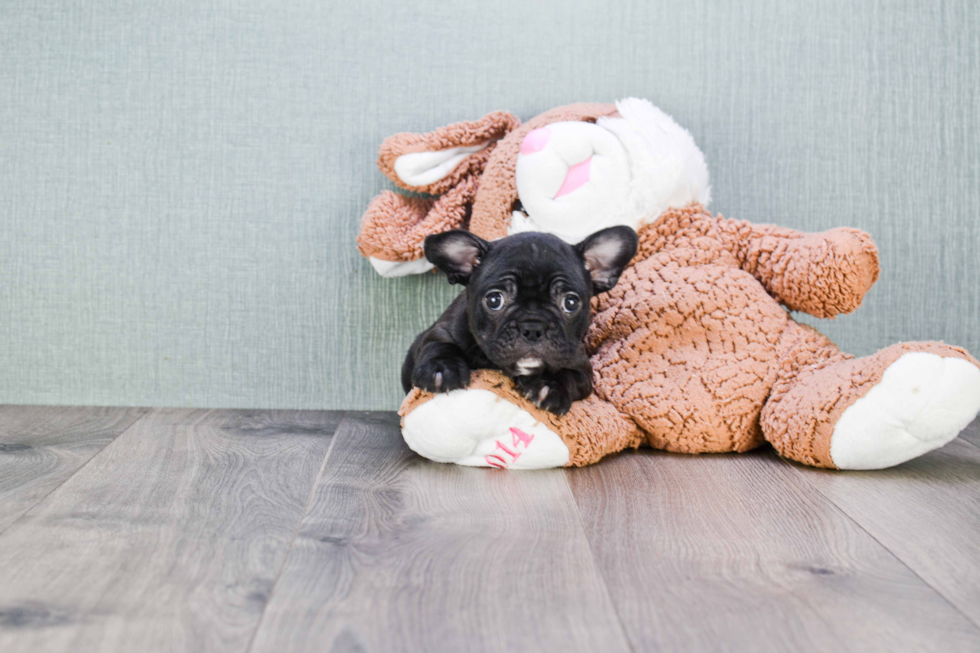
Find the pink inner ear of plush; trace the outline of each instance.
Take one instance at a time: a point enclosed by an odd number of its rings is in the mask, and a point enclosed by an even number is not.
[[[569,168],[563,183],[561,187],[555,196],[557,198],[570,193],[577,189],[590,180],[590,170],[591,156],[584,161]]]
[[[534,130],[527,134],[522,142],[520,152],[523,155],[529,155],[540,151],[545,147],[549,140],[551,135],[549,129],[545,127]]]

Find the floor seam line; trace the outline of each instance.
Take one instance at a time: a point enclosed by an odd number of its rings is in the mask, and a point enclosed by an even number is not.
[[[969,439],[968,439],[964,437],[960,436],[953,441],[958,440],[964,442],[968,444],[973,447],[980,449],[980,444],[974,442]]]
[[[251,651],[266,615],[268,608],[272,603],[279,583],[301,529],[303,522],[319,486],[342,426],[347,421],[348,411],[343,411],[342,416],[331,436],[331,441],[320,468],[312,486],[311,490],[285,552],[283,560],[278,570],[267,600],[257,623],[244,650],[247,653]]]
[[[596,559],[595,552],[590,541],[583,522],[581,511],[574,493],[570,485],[566,469],[562,468],[561,471],[564,482],[572,500],[572,504],[575,510],[576,519],[588,549],[589,555],[608,601],[624,638],[625,643],[630,651],[635,653],[635,648],[616,605],[611,596],[607,581]]]
[[[866,534],[893,558],[929,588],[956,612],[977,628],[980,628],[980,624],[967,614],[940,590],[922,576],[901,557],[866,528],[860,522],[829,496],[811,482],[801,470],[797,469],[795,465],[784,459],[779,458],[807,483],[809,487],[830,503],[834,508]]]
[[[157,409],[153,407],[149,407],[125,428],[112,438],[81,465],[76,469],[60,483],[40,498],[28,509],[0,531],[0,537],[17,524],[55,492],[57,491],[84,469],[96,458],[102,454],[110,446],[121,437],[135,427]]]

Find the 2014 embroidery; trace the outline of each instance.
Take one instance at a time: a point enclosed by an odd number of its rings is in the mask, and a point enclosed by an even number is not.
[[[492,453],[485,456],[486,463],[491,466],[502,469],[506,469],[518,459],[534,439],[534,434],[529,434],[515,427],[509,429],[512,436],[512,441],[510,447],[499,439],[495,441],[496,446],[503,454]],[[503,456],[510,456],[509,461]]]

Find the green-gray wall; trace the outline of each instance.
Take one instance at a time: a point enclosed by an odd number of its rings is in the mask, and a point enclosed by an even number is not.
[[[0,403],[111,404],[392,409],[401,398],[397,369],[411,338],[437,315],[455,292],[439,277],[381,280],[354,249],[360,214],[373,195],[391,186],[374,167],[377,146],[390,133],[423,130],[505,108],[525,119],[557,104],[645,96],[689,128],[706,155],[713,182],[713,209],[730,216],[813,231],[848,224],[872,232],[881,250],[883,275],[858,313],[819,326],[843,347],[860,355],[902,339],[944,339],[980,352],[980,9],[974,0],[943,2],[632,1],[384,2],[297,0],[122,2],[99,0],[4,2],[0,28]]]

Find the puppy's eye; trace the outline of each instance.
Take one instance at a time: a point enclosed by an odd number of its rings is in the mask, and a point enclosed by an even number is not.
[[[580,298],[576,295],[572,293],[568,293],[562,298],[562,302],[561,304],[562,308],[565,312],[570,314],[576,312],[579,308],[581,304]]]
[[[487,293],[484,299],[487,308],[493,311],[499,310],[503,307],[504,301],[504,295],[499,291],[492,291]]]

